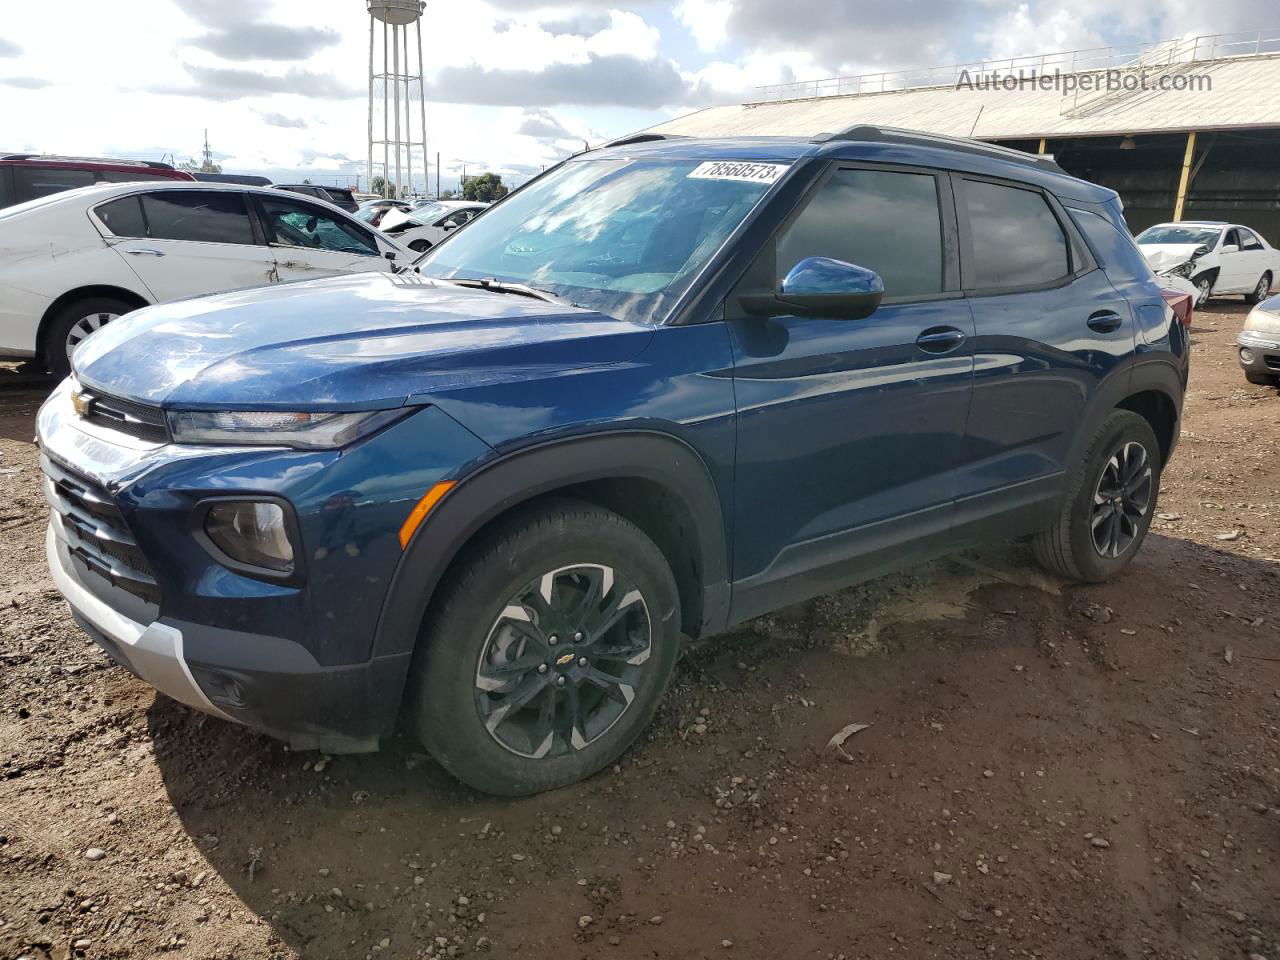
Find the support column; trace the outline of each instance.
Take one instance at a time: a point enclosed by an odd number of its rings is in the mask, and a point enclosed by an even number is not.
[[[1173,222],[1180,222],[1183,218],[1184,208],[1190,182],[1197,135],[1195,131],[1191,131],[1188,135],[1187,142],[1173,218]]]
[[[1044,155],[1046,152],[1046,138],[1040,138],[1038,152],[1040,155]]]

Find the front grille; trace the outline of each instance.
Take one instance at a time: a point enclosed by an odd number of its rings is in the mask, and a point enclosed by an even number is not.
[[[1274,354],[1266,354],[1264,357],[1264,362],[1268,369],[1280,371],[1280,355]]]
[[[72,556],[84,563],[90,570],[108,580],[111,584],[149,601],[159,601],[159,591],[152,568],[136,542],[109,492],[99,484],[42,453],[41,466],[45,474],[45,495],[53,511],[59,534]]]
[[[81,389],[80,394],[87,406],[87,412],[83,417],[86,421],[110,428],[147,441],[164,443],[169,441],[169,433],[164,412],[160,407],[100,394],[88,389]]]

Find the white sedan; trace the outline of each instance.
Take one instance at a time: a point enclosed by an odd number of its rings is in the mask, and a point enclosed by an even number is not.
[[[1157,275],[1187,279],[1197,288],[1196,306],[1202,306],[1212,295],[1243,294],[1250,303],[1258,303],[1267,298],[1280,279],[1280,251],[1272,247],[1255,231],[1245,226],[1217,221],[1185,221],[1153,225],[1138,235],[1135,241]]]
[[[424,252],[443,240],[448,233],[464,225],[487,208],[490,204],[477,201],[435,201],[406,212],[393,211],[386,215],[379,226],[381,231],[394,239],[399,243],[419,253]]]
[[[195,296],[288,281],[367,271],[388,271],[408,265],[414,254],[332,205],[275,190],[237,185],[177,182],[91,185],[0,210],[0,356],[36,358],[59,376],[68,373],[71,350],[100,326],[143,306]]]

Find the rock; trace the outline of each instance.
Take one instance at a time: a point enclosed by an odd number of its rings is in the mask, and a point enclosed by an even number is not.
[[[655,915],[650,918],[648,922],[653,925],[659,925],[663,923],[664,919],[663,915]]]
[[[91,847],[84,852],[84,857],[91,861],[100,861],[106,856],[105,851],[99,848]]]
[[[993,778],[995,775],[994,771],[990,769],[984,769],[983,774],[984,778]]]
[[[580,929],[585,929],[592,924],[593,918],[588,915],[583,915],[578,918],[577,924]]]
[[[515,862],[522,862],[526,859],[525,855],[517,853],[513,853],[511,856],[511,860]]]
[[[733,941],[729,939],[722,939],[721,944],[722,948],[728,949],[733,947]]]
[[[953,875],[937,871],[934,871],[932,875],[934,884],[939,886],[948,884],[953,880]]]
[[[1093,847],[1101,849],[1107,849],[1111,847],[1110,841],[1103,837],[1095,836],[1090,839],[1090,842]]]

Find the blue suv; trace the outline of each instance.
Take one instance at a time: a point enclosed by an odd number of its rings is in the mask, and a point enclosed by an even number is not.
[[[1052,161],[978,143],[862,126],[823,138],[689,139],[640,136],[566,161],[493,207],[406,270],[279,286],[151,307],[97,333],[76,352],[73,371],[39,411],[38,433],[52,514],[46,546],[53,577],[81,626],[120,664],[179,701],[312,749],[371,751],[403,720],[448,770],[481,790],[516,796],[572,783],[612,762],[653,718],[685,637],[707,636],[770,610],[984,540],[1029,536],[1046,567],[1070,579],[1101,581],[1128,565],[1148,532],[1163,468],[1175,446],[1188,370],[1188,338],[1128,235],[1115,192],[1068,177]]]

